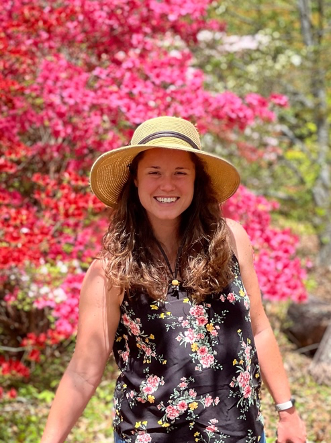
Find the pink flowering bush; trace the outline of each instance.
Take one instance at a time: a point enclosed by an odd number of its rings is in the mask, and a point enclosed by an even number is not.
[[[0,334],[2,346],[22,348],[15,361],[11,355],[0,356],[1,376],[6,376],[9,366],[28,377],[29,365],[41,363],[45,349],[55,347],[75,334],[77,322],[79,290],[86,269],[97,252],[107,224],[105,208],[89,191],[88,172],[93,162],[99,154],[128,143],[135,127],[145,119],[165,114],[180,116],[196,123],[201,134],[208,132],[222,139],[237,142],[233,135],[258,122],[272,124],[276,119],[275,106],[287,107],[287,98],[275,93],[267,99],[254,93],[241,98],[230,92],[213,93],[204,89],[205,74],[194,66],[190,45],[197,44],[197,33],[204,29],[223,31],[224,23],[206,19],[206,13],[211,0],[170,1],[110,0],[66,0],[47,2],[40,0],[2,0],[0,15],[0,177],[0,229],[1,237],[0,260]],[[289,299],[302,302],[306,296],[303,282],[306,274],[295,255],[297,240],[289,231],[274,230],[270,223],[270,213],[276,205],[241,188],[227,205],[227,211],[234,218],[241,221],[249,232],[256,252],[256,266],[264,296],[272,300]],[[251,159],[259,160],[253,145],[249,147]],[[238,141],[238,152],[248,150]],[[203,364],[208,365],[207,356],[200,355]]]
[[[262,196],[257,196],[247,189],[241,186],[238,192],[226,203],[224,208],[225,214],[238,221],[240,221],[246,230],[253,244],[255,253],[255,267],[257,272],[262,293],[266,299],[277,301],[289,299],[295,302],[302,302],[306,300],[307,295],[304,283],[306,276],[306,271],[298,257],[295,257],[298,243],[298,237],[292,234],[288,228],[282,230],[271,227],[271,221],[270,212],[278,207],[278,203],[274,201],[268,201]]]

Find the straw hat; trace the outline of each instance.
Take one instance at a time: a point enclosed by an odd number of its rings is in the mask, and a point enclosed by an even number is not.
[[[134,158],[141,152],[155,148],[175,149],[194,153],[202,160],[206,170],[210,177],[219,202],[223,202],[234,194],[240,183],[240,177],[238,172],[232,164],[217,156],[201,150],[200,138],[195,126],[188,121],[180,118],[164,116],[150,119],[141,124],[134,132],[130,145],[119,148],[102,154],[94,163],[91,170],[90,179],[91,188],[96,197],[108,206],[116,208],[121,191],[129,176],[129,166]]]

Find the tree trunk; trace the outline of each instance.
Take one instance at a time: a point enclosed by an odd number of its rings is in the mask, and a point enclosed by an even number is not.
[[[318,383],[325,384],[331,386],[331,321],[325,333],[311,364],[309,368],[309,371],[314,378]]]

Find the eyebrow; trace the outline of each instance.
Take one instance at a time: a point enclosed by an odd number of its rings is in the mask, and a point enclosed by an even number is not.
[[[177,170],[190,169],[190,167],[185,167],[179,166],[175,168]],[[150,165],[152,166],[146,166],[146,168],[161,169],[161,167],[160,166],[156,166]]]

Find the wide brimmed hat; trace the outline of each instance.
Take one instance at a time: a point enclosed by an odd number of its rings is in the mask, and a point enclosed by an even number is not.
[[[108,206],[116,207],[122,190],[130,175],[129,166],[139,153],[155,148],[162,148],[190,152],[198,156],[203,162],[206,171],[210,177],[219,202],[223,202],[234,194],[240,183],[239,173],[233,165],[224,159],[210,153],[202,151],[199,134],[194,125],[188,121],[181,118],[164,116],[150,119],[141,124],[135,131],[131,140],[131,144],[102,154],[94,163],[91,170],[90,179],[91,188],[96,197]]]

